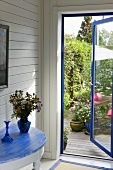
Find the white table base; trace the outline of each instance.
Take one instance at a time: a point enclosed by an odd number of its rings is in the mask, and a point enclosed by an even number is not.
[[[0,165],[0,170],[18,170],[18,169],[26,166],[32,163],[33,163],[33,170],[40,170],[40,161],[44,152],[44,147],[42,148],[36,152],[30,155],[20,159],[14,161],[8,162],[1,164]]]

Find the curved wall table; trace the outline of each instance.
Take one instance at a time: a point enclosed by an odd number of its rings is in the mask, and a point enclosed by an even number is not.
[[[41,131],[36,128],[31,127],[28,133],[20,133],[16,124],[13,124],[9,126],[9,135],[13,138],[13,142],[9,143],[2,143],[2,142],[0,139],[0,166],[0,170],[16,170],[25,166],[29,164],[33,163],[34,169],[35,170],[39,170],[40,168],[40,160],[43,154],[44,150],[44,146],[46,142],[46,135]],[[5,129],[1,130],[0,131],[0,138],[1,139],[4,137],[5,133]]]

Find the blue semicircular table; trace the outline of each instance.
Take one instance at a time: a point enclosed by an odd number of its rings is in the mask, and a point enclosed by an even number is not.
[[[39,170],[40,166],[40,160],[44,152],[44,146],[46,142],[46,135],[40,130],[36,128],[31,127],[28,133],[20,133],[18,128],[16,124],[13,124],[9,126],[9,135],[13,138],[13,142],[9,143],[4,143],[0,140],[0,170],[16,170],[25,166],[29,164],[33,163],[34,170]],[[0,130],[0,139],[1,139],[4,137],[5,133],[5,129],[1,129],[3,130]]]

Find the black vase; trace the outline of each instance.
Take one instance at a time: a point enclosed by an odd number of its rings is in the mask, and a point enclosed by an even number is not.
[[[31,122],[27,120],[29,119],[27,118],[23,118],[25,119],[21,118],[19,121],[18,119],[17,125],[18,123],[18,127],[20,131],[20,133],[27,133],[29,131]]]
[[[64,151],[66,149],[67,143],[68,138],[66,136],[64,139]]]

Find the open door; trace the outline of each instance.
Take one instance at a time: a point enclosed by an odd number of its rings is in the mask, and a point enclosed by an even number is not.
[[[91,127],[90,136],[90,140],[101,149],[110,156],[113,157],[113,108],[112,110],[113,102],[113,73],[113,17],[109,18],[93,22],[92,25],[92,42],[93,46],[92,59],[92,67],[91,74],[92,78],[91,87],[91,119],[90,123]]]

